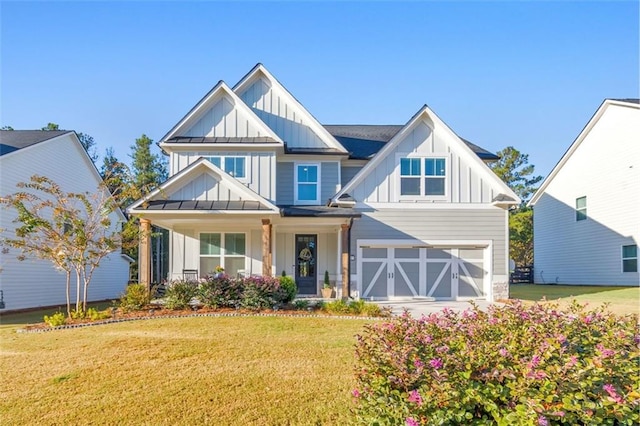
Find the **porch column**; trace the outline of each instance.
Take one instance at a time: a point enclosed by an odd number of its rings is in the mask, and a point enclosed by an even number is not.
[[[140,219],[139,230],[139,241],[138,264],[138,282],[145,285],[150,290],[151,278],[151,246],[150,242],[151,238],[151,222],[147,219]]]
[[[272,241],[271,243],[272,225],[269,219],[262,219],[262,276],[272,276]]]
[[[346,301],[349,297],[349,279],[350,281],[349,272],[349,234],[350,224],[341,224],[341,251],[342,281],[342,299]]]

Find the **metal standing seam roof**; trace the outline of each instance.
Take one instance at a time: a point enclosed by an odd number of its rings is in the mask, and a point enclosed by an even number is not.
[[[153,200],[139,207],[148,211],[174,211],[187,210],[210,211],[219,211],[223,210],[228,211],[265,210],[272,210],[258,201],[251,200],[243,201],[213,201],[191,200]]]
[[[0,130],[0,156],[21,149],[25,148],[68,133],[72,133],[72,131],[64,130],[51,131],[39,130]]]
[[[224,144],[227,143],[244,143],[248,144],[259,143],[268,143],[279,144],[279,142],[270,137],[202,137],[180,136],[173,137],[164,142],[165,143],[201,144],[212,143]]]
[[[349,151],[351,159],[370,159],[405,126],[403,125],[325,125],[324,127]],[[461,137],[461,139],[474,153],[484,160],[499,160],[498,156]]]

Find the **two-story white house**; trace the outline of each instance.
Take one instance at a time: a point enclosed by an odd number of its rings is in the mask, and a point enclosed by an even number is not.
[[[170,157],[170,178],[151,194],[129,206],[129,213],[140,217],[143,231],[153,224],[170,230],[170,279],[181,278],[187,270],[196,270],[200,276],[210,274],[220,265],[228,274],[293,275],[301,295],[318,295],[325,270],[337,284],[337,295],[378,299],[413,297],[431,297],[441,299],[478,298],[498,299],[508,296],[508,240],[507,209],[521,201],[484,163],[498,157],[458,137],[427,105],[423,107],[403,126],[322,125],[259,63],[232,88],[221,81],[159,141],[159,145]],[[141,240],[141,282],[149,282],[148,239]]]
[[[56,183],[64,192],[93,193],[99,190],[102,179],[74,131],[2,130],[0,134],[0,197],[26,190],[15,186],[21,182],[28,182],[32,175],[46,176]],[[66,302],[66,277],[64,273],[56,270],[49,261],[29,257],[23,261],[19,260],[20,250],[4,246],[0,252],[0,287],[2,298],[0,310],[6,311],[49,306],[64,306]],[[104,258],[94,272],[88,294],[89,301],[112,299],[119,297],[126,287],[129,277],[130,258],[117,251]],[[1,236],[13,237],[16,226],[16,212],[3,206],[0,212],[0,226]],[[126,219],[119,209],[109,215],[114,228]],[[75,285],[72,285],[71,299],[75,301]]]
[[[640,275],[638,271],[638,244],[640,240],[640,119],[640,104],[638,99],[606,99],[599,108],[545,180],[529,202],[534,212],[534,279],[536,283],[584,284],[589,285],[640,285]]]

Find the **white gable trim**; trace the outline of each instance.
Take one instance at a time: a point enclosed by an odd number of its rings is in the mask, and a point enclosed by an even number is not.
[[[529,206],[534,206],[539,199],[543,195],[547,188],[562,168],[569,160],[573,154],[579,147],[590,132],[604,114],[609,106],[619,106],[640,109],[640,104],[636,104],[627,102],[608,99],[604,101],[589,121],[552,170],[542,183],[531,199],[527,204]]]
[[[500,188],[504,194],[510,197],[515,201],[511,204],[519,204],[520,200],[518,196],[496,175],[487,166],[427,105],[424,105],[394,137],[388,142],[384,146],[352,179],[346,186],[333,197],[332,202],[337,202],[340,196],[351,191],[365,179],[389,154],[405,137],[409,133],[424,119],[429,119],[434,123],[434,127],[444,130],[452,142],[457,145],[456,153],[470,162],[482,176]]]
[[[160,144],[174,136],[179,135],[179,131],[184,131],[191,124],[196,121],[219,96],[225,94],[231,98],[233,106],[241,110],[246,113],[258,128],[267,135],[283,145],[283,141],[250,109],[224,81],[220,80],[170,131],[160,139]]]
[[[150,201],[166,193],[170,193],[172,189],[178,189],[189,182],[193,178],[199,175],[201,171],[210,172],[219,179],[219,181],[229,185],[233,190],[242,195],[244,199],[248,200],[257,201],[268,207],[271,211],[265,210],[264,213],[279,213],[279,208],[269,201],[253,191],[215,165],[204,158],[201,158],[196,161],[170,178],[157,188],[146,196],[130,205],[127,209],[127,213],[146,213],[149,211],[137,209],[144,203]]]
[[[234,92],[239,93],[257,79],[261,73],[272,85],[272,87],[276,87],[287,100],[289,102],[297,107],[308,123],[307,123],[313,132],[324,142],[330,147],[340,150],[342,152],[347,153],[347,151],[317,120],[282,84],[260,63],[259,63],[232,88]]]

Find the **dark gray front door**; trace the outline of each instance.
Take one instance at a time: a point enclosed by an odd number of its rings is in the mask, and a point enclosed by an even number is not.
[[[308,295],[313,295],[317,294],[317,243],[317,236],[309,234],[296,234],[295,239],[296,267],[295,278],[299,294]]]

